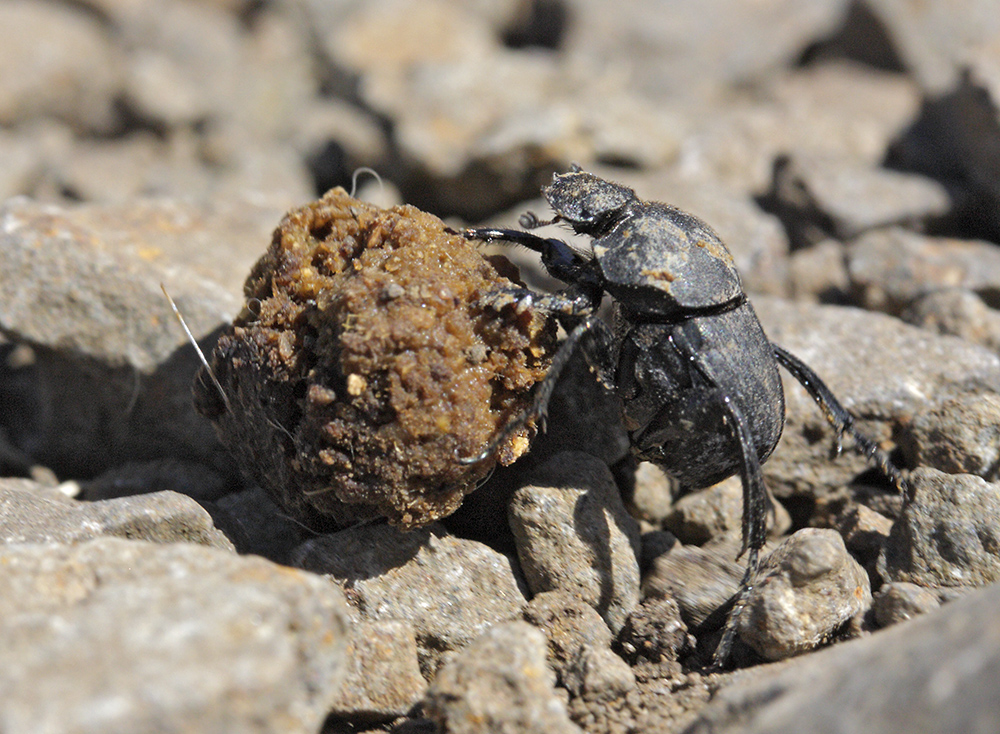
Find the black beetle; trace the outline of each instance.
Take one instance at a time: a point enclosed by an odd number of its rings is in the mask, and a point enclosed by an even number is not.
[[[712,663],[719,667],[728,656],[738,616],[754,582],[765,537],[769,501],[760,469],[780,439],[785,417],[783,390],[777,366],[784,366],[812,396],[836,431],[838,452],[843,434],[852,436],[855,448],[877,464],[902,492],[905,482],[882,449],[856,430],[852,416],[808,366],[767,338],[746,296],[732,256],[717,234],[703,221],[668,204],[642,201],[631,189],[573,167],[542,190],[556,217],[545,223],[529,212],[520,219],[526,230],[560,221],[592,239],[592,253],[582,254],[560,240],[511,229],[472,229],[461,232],[468,239],[515,242],[538,252],[548,273],[568,285],[557,294],[540,294],[525,290],[507,294],[492,304],[496,308],[528,302],[555,315],[568,333],[528,410],[503,428],[481,453],[461,460],[474,463],[491,455],[506,436],[528,421],[543,419],[554,384],[578,344],[604,384],[616,391],[623,404],[624,421],[636,457],[656,463],[688,490],[707,487],[739,472],[743,487],[742,555],[748,553],[748,566]],[[613,297],[613,319],[610,327],[595,316],[605,293]]]

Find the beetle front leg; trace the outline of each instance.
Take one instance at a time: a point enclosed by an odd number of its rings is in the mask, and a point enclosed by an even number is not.
[[[833,427],[837,435],[837,449],[839,454],[842,436],[846,433],[854,440],[856,450],[878,466],[881,471],[886,474],[903,497],[907,499],[907,484],[899,470],[893,463],[886,452],[872,440],[857,430],[853,416],[843,406],[826,385],[810,367],[783,348],[772,343],[775,358],[807,391],[820,408],[826,419]]]
[[[499,228],[464,229],[457,232],[467,239],[488,242],[506,242],[521,245],[540,254],[542,264],[550,276],[577,287],[581,292],[587,292],[592,299],[599,301],[603,292],[603,281],[593,260],[583,255],[561,240],[553,238],[544,238],[529,232]]]
[[[595,308],[593,300],[589,294],[581,293],[571,286],[558,294],[538,293],[527,288],[515,287],[501,289],[487,293],[475,301],[478,305],[497,311],[507,308],[513,309],[515,313],[520,314],[530,309],[541,311],[560,317],[575,317],[588,316],[594,312]]]

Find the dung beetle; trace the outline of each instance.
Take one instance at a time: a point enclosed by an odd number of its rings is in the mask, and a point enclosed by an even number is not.
[[[557,222],[568,223],[576,233],[591,237],[591,252],[581,253],[559,239],[544,238],[527,231],[489,228],[463,230],[468,239],[517,243],[537,252],[546,271],[567,286],[556,294],[541,294],[525,289],[495,299],[494,308],[527,303],[552,313],[568,333],[528,410],[508,423],[478,455],[460,459],[469,463],[487,459],[509,434],[529,421],[543,420],[557,378],[578,345],[602,382],[618,394],[634,455],[658,465],[686,490],[704,488],[738,473],[743,485],[742,555],[747,554],[747,566],[712,661],[717,668],[727,660],[739,615],[754,584],[765,539],[769,499],[760,469],[781,437],[785,416],[780,364],[808,391],[836,432],[838,452],[844,433],[852,437],[855,448],[878,466],[902,492],[905,481],[882,449],[856,429],[853,418],[809,366],[767,338],[745,293],[732,256],[717,234],[703,221],[672,206],[639,199],[634,190],[576,168],[556,176],[542,192],[556,216],[544,222],[529,212],[519,223],[528,230]],[[595,315],[606,293],[614,300],[610,326]]]

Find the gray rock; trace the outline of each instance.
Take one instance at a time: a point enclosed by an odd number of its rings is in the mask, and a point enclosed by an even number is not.
[[[438,211],[459,212],[472,219],[536,193],[543,177],[529,169],[524,148],[534,142],[561,139],[574,123],[564,106],[555,104],[538,118],[525,118],[525,110],[541,110],[540,95],[560,95],[556,62],[536,55],[505,54],[486,20],[472,9],[447,2],[413,2],[409,0],[384,0],[375,3],[342,4],[335,8],[312,2],[306,5],[313,18],[334,18],[309,27],[325,29],[319,35],[323,50],[340,75],[360,80],[357,85],[367,107],[393,120],[398,127],[396,143],[408,168],[415,170],[412,181],[401,181],[407,201],[433,200]],[[465,178],[464,191],[453,185],[454,180],[473,168],[474,161],[481,169]],[[517,192],[495,184],[506,174]],[[462,114],[455,106],[461,99],[468,105]],[[429,183],[422,193],[416,186]]]
[[[936,593],[926,588],[906,582],[891,582],[883,585],[873,597],[872,609],[875,621],[880,627],[885,627],[902,622],[932,611],[940,607],[940,602]]]
[[[31,185],[24,193],[41,200],[71,200],[123,204],[131,204],[138,198],[175,193],[180,196],[202,196],[210,190],[214,177],[204,168],[193,147],[196,141],[190,131],[166,140],[150,131],[138,131],[123,141],[94,138],[58,140],[58,145],[45,138],[33,141],[38,155],[44,162]]]
[[[946,3],[923,5],[900,0],[866,0],[866,6],[879,23],[883,24],[904,65],[927,93],[936,94],[948,91],[958,83],[962,67],[974,59],[976,50],[991,47],[1000,31],[994,7],[988,0],[971,2],[963,6],[961,13],[956,13]]]
[[[19,487],[15,481],[0,479],[0,544],[35,543],[51,543],[74,544],[104,536],[151,541],[159,543],[191,542],[233,552],[233,546],[223,533],[214,527],[210,516],[198,503],[186,496],[170,491],[96,502],[81,502],[54,499],[36,490]]]
[[[98,20],[79,8],[67,8],[57,3],[20,0],[0,5],[0,67],[17,72],[5,73],[0,81],[0,123],[6,127],[22,125],[44,116],[58,117],[79,128],[102,132],[111,132],[116,121],[114,100],[121,88],[121,58],[112,45],[110,35]]]
[[[165,283],[178,304],[206,289],[214,292],[216,298],[200,308],[216,311],[218,316],[229,316],[233,303],[238,310],[243,298],[243,284],[251,267],[264,252],[280,219],[295,201],[292,197],[264,197],[257,193],[204,199],[156,197],[117,203],[52,206],[21,199],[6,202],[2,214],[8,223],[5,234],[14,236],[4,247],[26,247],[21,240],[36,241],[39,246],[59,246],[82,255],[122,257],[130,268],[146,268],[139,273],[152,273]],[[97,345],[82,340],[73,344],[84,348],[86,353],[98,355]],[[53,284],[55,293],[60,293],[68,287],[58,281]],[[193,328],[197,324],[197,313],[189,317],[185,314]],[[187,272],[176,272],[181,265]]]
[[[238,14],[218,5],[168,1],[157,7],[158,13],[136,12],[120,19],[120,34],[131,46],[125,91],[128,103],[147,118],[173,131],[210,120],[210,125],[228,128],[233,124],[278,138],[286,130],[304,101],[318,91],[308,47],[297,38],[297,26],[278,9],[258,14],[251,30],[242,22]]]
[[[163,194],[209,198],[235,191],[241,194],[290,195],[299,201],[315,193],[303,157],[289,143],[305,109],[319,96],[319,76],[309,32],[296,21],[301,14],[295,4],[277,4],[253,8],[245,2],[199,4],[181,0],[129,3],[88,1],[86,18],[108,37],[117,87],[102,101],[115,113],[110,137],[71,141],[66,155],[46,155],[30,194],[47,198],[103,201],[131,199],[138,195]],[[88,57],[82,52],[74,56],[74,70],[84,66],[79,59]],[[101,80],[105,70],[98,66],[91,74]],[[91,53],[95,66],[103,60]]]
[[[353,625],[348,639],[346,676],[337,696],[331,705],[330,716],[361,724],[392,720],[407,713],[424,695],[427,685],[420,672],[415,634],[412,624],[402,621],[378,621],[374,622],[359,622]]]
[[[286,202],[284,209],[315,197],[302,156],[287,142],[269,143],[254,139],[249,131],[233,126],[223,129],[210,128],[203,137],[185,128],[165,140],[149,132],[137,134],[122,142],[90,139],[75,141],[65,147],[65,155],[54,160],[45,167],[29,194],[46,199],[69,197],[78,200],[111,204],[134,204],[136,199],[169,196],[202,201],[235,199]],[[212,157],[216,166],[205,167],[205,157]]]
[[[579,678],[578,686],[571,687],[570,692],[590,701],[601,702],[609,702],[621,699],[636,688],[636,677],[628,663],[609,648],[590,645],[582,648],[575,664],[575,668]]]
[[[183,333],[175,330],[176,323],[158,284],[164,282],[184,311],[193,332],[201,336],[240,308],[234,297],[208,291],[205,283],[191,284],[190,273],[169,275],[168,269],[150,264],[161,255],[156,247],[144,255],[141,249],[150,242],[121,242],[120,231],[137,227],[122,226],[122,219],[139,213],[101,211],[106,217],[102,227],[98,216],[80,217],[75,210],[41,205],[20,198],[5,203],[0,213],[4,226],[1,244],[6,266],[1,275],[0,328],[6,335],[39,347],[75,353],[110,367],[126,365],[147,374],[165,361],[183,341]],[[152,222],[152,229],[170,227],[167,222]]]
[[[950,211],[951,201],[944,186],[930,178],[886,169],[859,165],[838,157],[796,154],[779,158],[775,166],[772,187],[767,198],[767,206],[779,214],[792,235],[793,246],[807,247],[828,236],[841,240],[853,239],[866,232],[894,225],[917,227],[940,218]]]
[[[938,732],[991,732],[1000,718],[1000,703],[994,671],[1000,667],[1000,630],[995,613],[1000,600],[1000,587],[995,586],[973,593],[919,619],[791,661],[772,670],[759,667],[736,676],[732,684],[720,691],[687,730],[687,734],[831,734],[835,732],[885,732],[889,734],[930,734]]]
[[[474,220],[535,195],[549,172],[572,161],[624,160],[646,167],[665,163],[676,150],[678,116],[655,106],[623,85],[618,75],[604,73],[589,63],[582,68],[551,53],[513,52],[500,44],[503,32],[496,29],[498,12],[512,18],[523,7],[508,3],[487,14],[464,3],[381,0],[377,2],[326,7],[321,3],[307,3],[312,17],[332,20],[313,22],[309,29],[322,28],[320,44],[344,86],[355,84],[367,107],[394,121],[398,155],[406,170],[399,182],[407,201]],[[579,94],[601,97],[607,104],[582,106],[577,101]]]
[[[859,504],[854,506],[844,515],[838,529],[844,540],[845,545],[856,557],[871,558],[876,557],[888,539],[893,522],[891,519],[864,505]]]
[[[130,103],[146,117],[172,128],[181,125],[191,125],[208,116],[211,108],[208,101],[178,62],[161,52],[148,48],[140,48],[131,54],[129,67],[125,80],[125,92]]]
[[[911,582],[923,586],[939,586],[943,587],[983,585],[1000,580],[1000,485],[986,482],[979,477],[965,474],[953,475],[922,467],[911,473],[910,481],[911,501],[904,506],[902,513],[893,526],[883,552],[879,558],[879,572],[886,580]]]
[[[891,451],[893,434],[900,433],[916,414],[945,397],[973,396],[1000,392],[1000,357],[958,338],[933,335],[887,316],[843,307],[807,305],[758,296],[753,302],[769,337],[810,365],[850,412],[857,417],[859,430]],[[833,459],[835,436],[810,396],[789,376],[783,375],[786,405],[786,424],[781,440],[763,470],[770,490],[780,498],[798,494],[823,496],[850,483],[853,477],[871,468],[861,456],[849,450]]]
[[[667,552],[656,557],[642,583],[642,595],[644,599],[672,598],[676,600],[685,623],[690,627],[697,627],[737,592],[745,567],[735,560],[739,549],[739,545],[727,545],[705,548],[677,544]]]
[[[579,655],[581,649],[587,646],[610,647],[613,637],[606,624],[594,608],[567,591],[558,590],[543,592],[535,595],[525,608],[523,614],[525,620],[545,633],[549,648],[549,662],[561,679]]]
[[[743,511],[743,489],[740,477],[734,476],[710,487],[689,494],[676,501],[672,512],[664,520],[664,527],[672,532],[683,544],[702,545],[710,540],[741,539]],[[780,502],[774,501],[772,505],[773,512],[768,514],[767,520],[768,534],[773,537],[783,535],[791,526],[791,518]]]
[[[843,303],[847,302],[850,283],[845,261],[845,252],[843,244],[833,239],[824,239],[808,247],[796,250],[791,254],[789,263],[790,293],[794,300],[816,300],[828,303]]]
[[[619,638],[619,642],[626,658],[634,664],[641,661],[645,661],[656,664],[677,660],[681,654],[691,646],[691,639],[676,600],[671,597],[648,597],[642,601],[629,618]]]
[[[345,669],[347,607],[340,591],[319,577],[277,566],[258,558],[244,558],[187,543],[164,545],[105,538],[69,546],[25,544],[0,547],[0,638],[6,663],[0,671],[0,697],[4,702],[0,719],[6,732],[122,732],[171,731],[228,732],[317,731],[339,688]]]
[[[633,516],[654,526],[660,526],[662,522],[671,512],[673,502],[672,495],[672,488],[673,482],[662,470],[651,463],[643,461],[639,463],[634,475],[634,487],[631,495],[627,500],[627,506],[629,511]]]
[[[916,414],[900,442],[906,451],[908,460],[914,465],[930,467],[949,474],[973,474],[994,481],[1000,468],[1000,396],[991,392],[975,395],[967,395],[930,404],[922,411]]]
[[[569,719],[564,703],[555,695],[553,674],[546,664],[546,643],[544,634],[525,622],[516,621],[496,625],[454,656],[441,670],[431,685],[424,702],[425,712],[445,734],[469,734],[485,732],[566,733],[582,731]]]
[[[465,59],[477,59],[497,48],[499,33],[513,21],[520,10],[514,0],[490,3],[441,0],[425,3],[415,3],[410,0],[379,0],[375,2],[307,0],[302,5],[304,25],[315,33],[325,56],[342,71],[390,75],[407,66],[428,61],[452,63]],[[380,44],[386,39],[392,39],[391,54]]]
[[[411,622],[416,632],[422,671],[429,676],[439,664],[442,653],[464,647],[495,623],[519,617],[526,602],[517,574],[509,558],[480,543],[448,536],[438,524],[405,533],[387,525],[356,527],[307,541],[293,553],[293,564],[314,572],[327,574],[344,586],[352,603],[367,621],[405,620]]]
[[[267,240],[267,231],[278,215],[269,207],[231,200],[201,206],[165,201],[113,206],[54,207],[16,198],[0,207],[3,230],[0,241],[5,266],[0,272],[0,333],[32,350],[31,378],[9,395],[13,383],[0,383],[0,393],[19,406],[2,417],[17,427],[9,436],[21,450],[63,475],[90,476],[122,463],[166,458],[204,462],[230,478],[236,471],[208,423],[192,409],[190,384],[200,364],[159,288],[164,283],[205,350],[209,350],[215,329],[239,311],[241,280]]]
[[[835,158],[853,162],[859,167],[882,165],[888,141],[913,119],[920,106],[919,90],[902,75],[876,74],[856,64],[826,63],[770,76],[767,96],[741,95],[727,99],[725,104],[711,104],[699,114],[686,106],[686,115],[693,115],[697,125],[682,140],[677,163],[678,169],[697,181],[723,182],[736,191],[759,193],[766,191],[773,177],[773,163],[778,156],[791,152]]]
[[[940,288],[917,298],[899,315],[904,321],[930,330],[939,334],[954,335],[983,346],[995,352],[1000,352],[1000,313],[987,305],[979,295],[966,289],[958,288]]]
[[[869,609],[872,599],[870,585],[866,572],[848,553],[840,535],[832,530],[806,528],[795,533],[764,559],[755,585],[737,622],[740,638],[768,660],[779,660],[805,652],[829,640],[845,622]]]
[[[989,242],[930,237],[899,228],[870,231],[847,247],[847,261],[852,293],[857,303],[869,309],[898,314],[921,296],[944,287],[960,287],[971,291],[990,292],[1000,288],[1000,253],[995,244]]]
[[[610,700],[625,694],[635,686],[635,679],[628,665],[610,649],[612,635],[606,624],[593,608],[568,592],[552,591],[536,595],[524,610],[524,619],[542,631],[548,640],[549,663],[557,675],[558,684],[569,691],[572,696],[584,696],[593,700]]]
[[[666,14],[655,0],[644,0],[619,7],[599,2],[586,2],[565,43],[572,62],[585,63],[597,73],[619,62],[625,50],[641,62],[631,78],[637,90],[646,96],[663,99],[680,98],[689,103],[691,98],[720,93],[722,89],[763,76],[793,62],[810,40],[830,33],[840,18],[844,6],[837,2],[805,2],[782,0],[759,7],[733,5],[720,0],[697,6],[680,5]]]
[[[640,581],[638,559],[640,545],[638,524],[625,510],[617,487],[606,465],[591,455],[578,452],[565,452],[555,456],[536,470],[531,483],[515,492],[508,513],[522,570],[533,594],[560,589],[568,591],[595,607],[614,632],[620,630],[627,616],[638,602]]]
[[[43,157],[36,149],[36,141],[29,136],[2,130],[0,134],[0,201],[19,195],[25,195],[31,192],[43,166]]]

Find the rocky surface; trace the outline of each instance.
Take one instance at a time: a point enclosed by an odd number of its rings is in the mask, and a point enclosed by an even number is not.
[[[930,468],[920,468],[911,475],[913,500],[906,505],[891,529],[879,559],[879,569],[884,578],[894,581],[906,581],[926,586],[956,587],[985,585],[1000,580],[1000,544],[996,534],[1000,524],[1000,485],[987,482],[977,476],[961,474],[946,474]]]
[[[538,593],[524,610],[524,619],[543,632],[548,643],[548,663],[556,674],[558,683],[576,697],[584,696],[593,699],[614,699],[635,687],[635,678],[629,666],[611,650],[613,635],[595,608],[565,590]]]
[[[386,621],[362,622],[354,624],[348,639],[346,676],[335,701],[331,705],[330,716],[363,723],[390,721],[404,715],[420,701],[428,686],[420,671],[414,625],[405,621],[391,619]]]
[[[639,598],[639,525],[626,511],[608,466],[588,454],[567,452],[555,456],[536,470],[530,483],[513,494],[509,510],[509,522],[514,535],[520,564],[532,594],[556,590],[567,591],[589,603],[599,612],[613,632],[618,632]]]
[[[321,578],[264,561],[183,542],[162,544],[116,538],[100,538],[71,545],[12,543],[0,548],[2,607],[0,634],[9,661],[0,675],[3,708],[0,718],[7,731],[155,731],[167,724],[172,731],[273,731],[277,729],[315,730],[324,719],[346,671],[347,607],[340,591]]]
[[[934,610],[940,606],[938,595],[931,589],[906,582],[890,582],[884,584],[873,599],[872,610],[876,623],[880,626],[884,627],[908,620]]]
[[[423,671],[431,674],[440,662],[443,653],[463,647],[496,623],[518,617],[526,603],[519,571],[509,558],[476,541],[452,537],[435,524],[424,530],[402,532],[385,524],[346,530],[307,541],[296,550],[292,564],[314,572],[326,574],[344,587],[349,599],[364,618],[371,621],[407,620],[415,627]]]
[[[863,639],[852,641],[794,661],[773,670],[757,670],[736,678],[686,731],[690,734],[709,732],[805,732],[866,731],[932,732],[944,730],[987,731],[1000,714],[993,673],[997,668],[997,640],[1000,631],[995,618],[995,606],[1000,600],[1000,588],[993,586],[925,616]]]
[[[428,691],[426,706],[429,717],[438,724],[441,731],[458,734],[485,731],[552,732],[563,734],[581,731],[569,718],[565,705],[555,693],[555,676],[546,664],[546,643],[544,635],[526,622],[516,621],[496,625],[452,658],[440,672]]]
[[[759,296],[753,301],[769,337],[815,368],[819,376],[859,420],[859,428],[871,438],[893,449],[898,436],[907,430],[915,414],[947,400],[989,400],[1000,391],[1000,359],[997,354],[962,340],[911,327],[889,316],[852,307],[817,305],[788,309],[783,301]],[[763,469],[770,488],[779,499],[805,495],[819,497],[847,484],[867,469],[865,459],[849,451],[835,457],[836,437],[812,399],[799,384],[786,376],[784,380],[787,422],[781,440]]]
[[[783,541],[762,563],[759,579],[750,594],[738,620],[739,637],[767,660],[780,660],[803,652],[831,639],[842,625],[868,609],[872,602],[869,578],[863,568],[849,554],[840,535],[836,531],[805,528]]]
[[[100,537],[115,537],[163,543],[191,542],[230,551],[235,549],[226,535],[214,527],[211,516],[192,498],[174,492],[166,491],[95,502],[77,502],[58,492],[33,482],[22,480],[0,479],[0,543],[11,544],[25,543],[69,545]]]
[[[701,624],[736,592],[743,574],[743,568],[736,560],[739,547],[731,542],[718,547],[681,546],[677,544],[654,559],[643,580],[642,594],[644,598],[668,598],[676,601],[685,622],[692,628]]]
[[[3,732],[444,731],[690,732],[991,731],[997,718],[997,484],[1000,461],[1000,60],[995,2],[875,0],[607,4],[596,0],[213,0],[10,0],[0,5],[0,331],[0,725]],[[906,499],[834,434],[807,393],[783,374],[788,415],[783,438],[763,469],[776,504],[763,568],[725,674],[705,669],[741,574],[739,481],[693,493],[631,459],[615,396],[599,386],[582,359],[572,359],[551,400],[546,429],[516,463],[496,470],[449,518],[407,534],[373,520],[317,536],[249,479],[191,403],[191,382],[201,363],[160,290],[165,285],[206,354],[244,304],[243,283],[284,215],[338,185],[380,208],[409,203],[457,227],[484,222],[510,228],[526,209],[547,217],[538,188],[573,163],[704,217],[728,243],[768,335],[808,363],[909,477]],[[551,289],[533,253],[503,247],[528,284]],[[558,225],[541,233],[588,244]],[[260,430],[283,438],[281,421]]]

